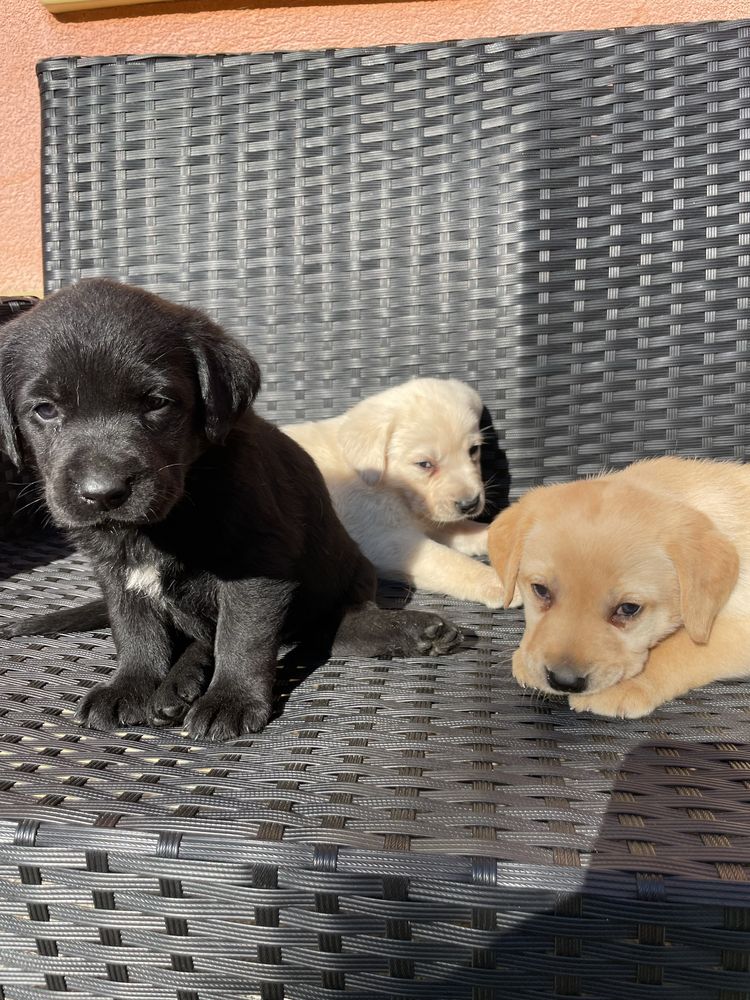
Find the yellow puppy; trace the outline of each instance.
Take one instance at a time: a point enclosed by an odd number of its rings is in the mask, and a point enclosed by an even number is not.
[[[482,437],[479,422],[483,407],[477,392],[457,380],[422,378],[403,383],[363,400],[341,416],[281,428],[314,458],[324,477],[340,520],[381,575],[409,582],[417,587],[499,608],[503,599],[497,575],[490,567],[469,557],[487,553],[487,526],[467,519],[482,512],[485,500],[479,462]]]
[[[637,719],[663,703],[711,681],[750,673],[750,466],[670,457],[644,461],[600,478],[535,489],[498,516],[489,529],[489,555],[508,595],[518,586],[524,601],[526,624],[523,639],[513,658],[513,674],[522,685],[568,694],[572,709]]]

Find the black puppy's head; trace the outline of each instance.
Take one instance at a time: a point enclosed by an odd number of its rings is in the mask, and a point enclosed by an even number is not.
[[[5,327],[0,339],[0,435],[3,447],[17,466],[29,460],[39,468],[52,518],[65,527],[118,523],[143,524],[161,521],[183,494],[186,471],[197,456],[211,444],[220,444],[253,400],[260,386],[259,368],[249,354],[200,312],[167,302],[140,289],[105,279],[90,279],[56,293]]]

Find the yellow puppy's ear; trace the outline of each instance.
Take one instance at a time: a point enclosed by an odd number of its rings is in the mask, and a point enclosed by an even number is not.
[[[498,515],[491,524],[488,533],[488,550],[491,563],[499,577],[503,588],[503,605],[508,608],[513,600],[524,540],[532,520],[527,508],[523,505],[523,501],[517,501]]]
[[[728,599],[737,582],[739,571],[739,555],[731,541],[713,525],[710,519],[697,511],[691,509],[675,540],[666,546],[667,552],[676,567],[680,590],[680,607],[683,624],[691,640],[697,644],[704,644],[708,641],[715,618]]]
[[[385,472],[387,461],[387,453],[392,427],[392,417],[379,401],[365,400],[356,405],[345,414],[338,432],[338,439],[345,458],[349,464],[367,484],[373,485],[381,479]]]

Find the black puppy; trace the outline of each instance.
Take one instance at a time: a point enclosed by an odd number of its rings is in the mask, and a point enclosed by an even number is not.
[[[78,720],[95,728],[179,721],[195,698],[185,720],[193,736],[223,740],[261,729],[269,718],[279,642],[312,639],[342,655],[383,656],[446,652],[458,642],[457,630],[435,615],[411,611],[386,612],[374,605],[376,575],[336,517],[321,475],[305,451],[250,409],[261,382],[258,367],[246,350],[200,313],[123,284],[97,278],[56,293],[7,326],[0,340],[0,429],[6,450],[17,465],[29,460],[39,469],[50,514],[89,558],[103,590],[120,664],[112,681],[89,690],[79,709]],[[13,634],[37,634],[101,623],[101,607],[15,624]]]

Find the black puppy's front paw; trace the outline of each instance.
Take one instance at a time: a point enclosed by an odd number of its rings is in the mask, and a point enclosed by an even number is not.
[[[212,663],[201,663],[196,661],[174,667],[156,690],[151,700],[149,714],[151,724],[158,726],[173,726],[182,722],[190,708],[205,691],[210,681],[212,667]]]
[[[222,742],[236,739],[242,736],[262,730],[270,719],[272,707],[270,702],[251,698],[236,690],[216,688],[210,690],[196,701],[186,716],[185,726],[189,734],[194,738]]]
[[[75,717],[76,722],[93,729],[110,730],[120,727],[147,723],[149,716],[149,705],[155,686],[154,678],[129,676],[121,679],[115,677],[112,682],[99,684],[87,693],[80,704]]]

